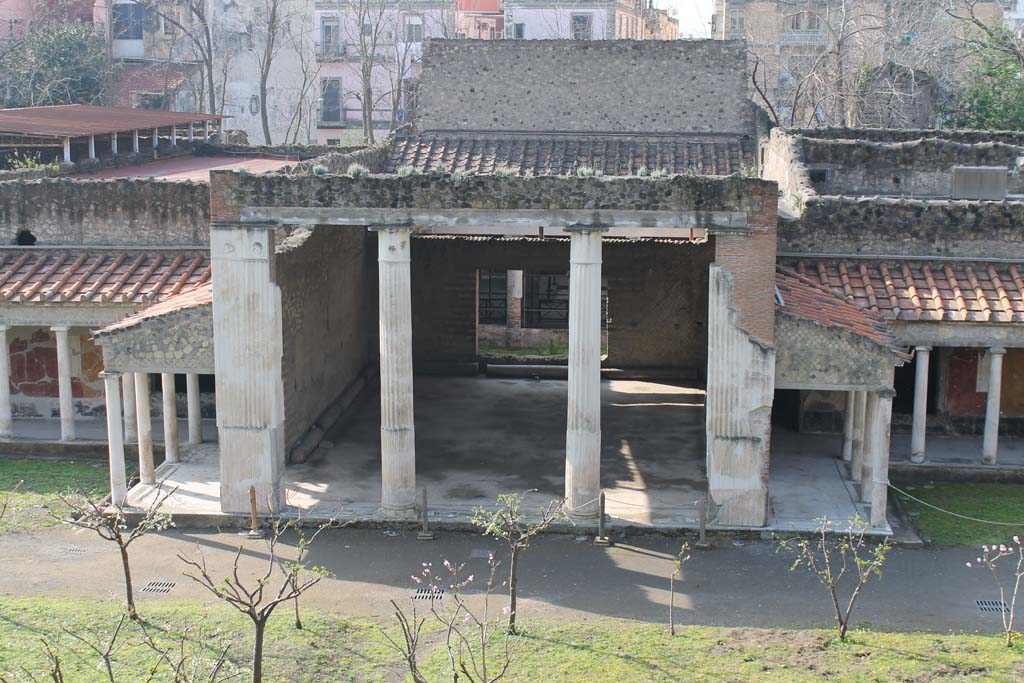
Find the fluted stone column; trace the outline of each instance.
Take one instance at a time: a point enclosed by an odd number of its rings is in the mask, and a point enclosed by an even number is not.
[[[416,504],[415,440],[412,356],[411,283],[410,261],[411,231],[407,227],[377,229],[378,240],[381,421],[382,511],[387,516],[402,517],[414,513]]]
[[[138,371],[135,375],[135,394],[138,431],[139,469],[141,484],[156,484],[153,451],[152,428],[151,416],[148,373]]]
[[[188,440],[190,444],[195,445],[202,443],[202,424],[199,379],[199,375],[194,373],[190,373],[186,375],[186,387],[188,430]]]
[[[60,413],[61,441],[73,441],[75,437],[74,404],[72,390],[71,367],[71,353],[68,326],[56,326],[51,328],[55,334],[57,351],[59,404]]]
[[[180,461],[177,415],[175,397],[175,373],[161,373],[162,411],[164,436],[165,461],[171,463],[176,463]]]
[[[864,468],[864,475],[861,484],[861,500],[870,504],[870,522],[872,526],[882,526],[886,520],[892,399],[893,395],[891,389],[869,394],[865,415],[866,430]]]
[[[10,387],[10,351],[8,335],[8,327],[0,324],[0,438],[10,438],[13,434],[13,426]]]
[[[111,500],[113,505],[120,506],[125,503],[127,496],[127,487],[122,428],[122,419],[120,377],[118,373],[105,371],[100,374],[104,378],[105,391],[107,430]]]
[[[916,351],[915,382],[910,461],[916,463],[923,463],[925,459],[925,454],[927,402],[929,365],[931,346],[917,346]]]
[[[861,482],[864,448],[865,424],[865,415],[867,392],[862,391],[855,392],[852,444],[851,449],[851,461],[850,468],[851,480],[855,482]]]
[[[602,229],[578,229],[571,232],[570,255],[568,379],[568,403],[565,484],[566,511],[575,518],[585,519],[597,517],[600,486],[601,411],[600,381],[601,345],[601,293]]]
[[[138,428],[136,412],[135,385],[135,373],[124,373],[121,380],[124,416],[124,439],[125,443],[137,443],[138,439]]]
[[[1003,356],[1005,352],[1005,348],[990,348],[989,353],[989,366],[988,385],[982,454],[982,464],[996,465],[998,459],[998,436],[1000,413],[1002,366]]]
[[[852,454],[854,423],[854,408],[856,393],[855,391],[847,391],[845,397],[843,439],[842,448],[842,459],[846,462],[851,462],[852,458]]]

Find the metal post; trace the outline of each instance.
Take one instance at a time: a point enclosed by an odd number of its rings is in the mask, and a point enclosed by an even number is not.
[[[708,550],[712,548],[712,544],[707,540],[706,535],[708,499],[706,496],[699,501],[699,539],[694,543],[694,548],[704,550]]]
[[[429,528],[427,498],[426,488],[420,490],[420,506],[421,528],[416,539],[423,541],[429,541],[435,539],[434,533]]]
[[[250,528],[246,534],[249,538],[258,539],[264,538],[263,530],[260,528],[257,513],[257,503],[255,486],[250,486],[249,490],[250,510]]]
[[[602,491],[599,496],[598,525],[598,533],[594,540],[594,545],[604,547],[611,546],[613,543],[606,533],[605,522],[605,493]]]

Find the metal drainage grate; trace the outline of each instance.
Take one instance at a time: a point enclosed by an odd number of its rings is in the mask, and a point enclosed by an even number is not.
[[[987,612],[1000,613],[1009,612],[1009,608],[1005,602],[994,600],[976,600],[977,607],[982,612]]]
[[[154,581],[148,581],[139,592],[153,594],[168,594],[174,587],[176,582],[164,581]]]
[[[86,548],[78,546],[66,546],[62,548],[63,554],[74,557],[83,555],[87,552]]]
[[[444,597],[444,589],[432,589],[428,587],[420,588],[416,590],[413,596],[413,600],[438,600]]]

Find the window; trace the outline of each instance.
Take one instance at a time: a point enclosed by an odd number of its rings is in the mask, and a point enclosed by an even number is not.
[[[180,14],[176,10],[168,13],[161,16],[162,31],[165,36],[173,36],[177,34],[178,26],[181,20]]]
[[[320,31],[321,44],[325,51],[331,49],[340,42],[340,27],[338,19],[334,18],[324,18],[321,20]]]
[[[405,43],[419,43],[423,41],[423,28],[422,19],[417,16],[406,17],[404,28],[405,38]]]
[[[745,31],[745,18],[743,9],[729,9],[729,31],[731,35],[739,34],[742,35]]]
[[[341,142],[340,138],[327,138],[325,143],[329,146],[340,146]]]
[[[368,37],[373,35],[373,27],[370,21],[364,21],[361,28],[361,32],[363,37]]]
[[[112,8],[112,20],[113,38],[119,40],[143,40],[143,7],[136,2],[114,4]]]
[[[592,21],[592,14],[573,14],[571,17],[571,31],[572,39],[577,40],[593,40]]]
[[[250,98],[249,104],[249,108],[250,114],[255,115],[260,113],[260,97],[254,94]]]
[[[342,120],[342,91],[340,78],[325,78],[321,80],[321,111],[320,120],[329,123],[340,123]]]
[[[523,327],[530,328],[568,329],[569,283],[569,275],[565,272],[534,272],[526,271],[524,277]],[[602,328],[606,327],[608,299],[606,285],[602,281],[601,310],[601,322]]]
[[[515,23],[513,26],[513,35],[514,39],[525,39],[525,23]]]
[[[480,270],[479,275],[479,293],[478,298],[479,324],[505,325],[507,321],[507,271],[492,271]]]
[[[807,31],[812,32],[821,30],[821,22],[820,18],[817,14],[809,12],[799,12],[789,17],[789,30],[794,31]]]

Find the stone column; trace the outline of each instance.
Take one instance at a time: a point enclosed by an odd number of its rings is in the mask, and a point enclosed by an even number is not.
[[[507,342],[511,347],[520,345],[522,338],[522,327],[524,283],[524,270],[508,270],[506,274],[506,334]]]
[[[75,440],[74,405],[72,390],[71,367],[71,353],[68,326],[55,326],[51,328],[55,335],[56,339],[58,370],[58,382],[61,434],[61,441],[71,441]]]
[[[1003,356],[1005,352],[1005,348],[990,348],[989,352],[989,366],[988,385],[982,454],[982,464],[997,465],[998,445],[998,435],[1000,412],[1002,365]]]
[[[854,414],[851,450],[850,476],[852,481],[857,482],[861,481],[862,467],[864,457],[865,415],[867,392],[863,391],[855,391],[855,396],[853,414]]]
[[[10,387],[10,350],[8,336],[8,326],[0,324],[0,374],[0,438],[10,438],[13,434],[13,426]]]
[[[121,421],[122,417],[120,387],[120,378],[118,373],[105,371],[100,374],[104,378],[105,390],[109,470],[111,493],[111,501],[113,505],[120,506],[125,503],[127,496],[127,486]]]
[[[199,383],[199,375],[194,373],[190,373],[186,375],[188,431],[188,440],[190,444],[194,445],[202,443],[202,424]]]
[[[177,146],[177,129],[176,125],[171,125],[170,130],[170,146]]]
[[[601,399],[600,390],[602,229],[576,229],[571,232],[570,257],[568,380],[568,404],[565,477],[566,511],[575,518],[585,519],[594,518],[598,513],[598,498],[600,491]]]
[[[867,433],[864,476],[861,486],[862,501],[870,504],[870,525],[875,526],[882,526],[886,521],[891,413],[893,392],[889,389],[868,395],[866,417]]]
[[[95,145],[95,135],[88,135],[88,158],[92,159],[96,158]]]
[[[136,130],[132,130],[132,151],[134,154],[138,154],[140,150],[139,139],[139,132],[136,128]]]
[[[63,138],[63,160],[66,162],[72,162],[71,141],[70,136]]]
[[[156,484],[153,450],[152,429],[149,388],[149,378],[146,372],[135,372],[135,388],[136,410],[138,421],[138,441],[140,481],[144,484]]]
[[[210,124],[208,119],[204,123],[203,134],[204,142],[210,142]]]
[[[175,373],[161,373],[162,411],[164,434],[165,462],[176,463],[180,461],[179,452],[178,429],[175,396]]]
[[[877,428],[878,398],[876,392],[867,392],[863,416],[862,453],[860,472],[860,498],[861,502],[870,502],[872,491],[872,483],[875,461],[875,450],[877,439],[875,432]]]
[[[852,459],[852,454],[854,423],[854,406],[856,399],[856,391],[847,391],[845,396],[844,417],[843,442],[842,447],[842,459],[849,463]]]
[[[928,346],[917,346],[916,351],[915,384],[914,395],[910,461],[916,463],[923,463],[925,459],[926,426],[928,381],[930,354],[932,347]]]
[[[117,132],[111,133],[111,151],[113,156],[118,156],[118,145]]]
[[[136,413],[135,382],[135,373],[124,373],[121,378],[123,397],[124,421],[124,439],[126,443],[137,443],[138,439],[138,427]]]
[[[413,392],[410,252],[411,231],[407,228],[378,229],[379,310],[382,484],[382,508],[385,515],[404,516],[414,512],[416,501],[414,406]]]
[[[159,128],[153,128],[152,133],[151,146],[154,153],[158,150],[159,146]]]

